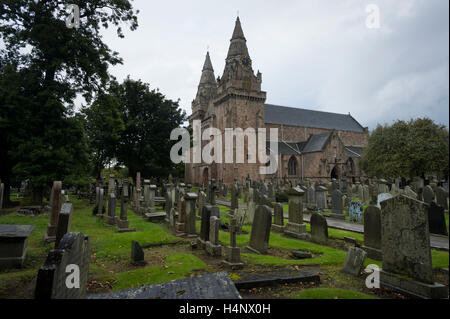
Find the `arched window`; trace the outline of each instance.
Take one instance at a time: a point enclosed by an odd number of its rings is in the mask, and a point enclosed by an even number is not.
[[[288,164],[288,175],[297,175],[297,161],[295,157],[293,156],[289,159]]]

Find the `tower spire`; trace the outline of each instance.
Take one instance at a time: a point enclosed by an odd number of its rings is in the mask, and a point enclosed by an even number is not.
[[[238,16],[235,23],[235,27],[233,32],[229,49],[227,57],[228,60],[231,57],[239,55],[243,55],[248,56],[248,50],[246,44],[246,40],[244,35],[239,17]]]

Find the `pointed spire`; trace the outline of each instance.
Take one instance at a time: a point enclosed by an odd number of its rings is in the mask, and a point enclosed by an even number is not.
[[[215,86],[216,82],[214,72],[211,61],[210,56],[208,51],[206,55],[201,77],[200,81],[200,85],[205,84],[214,84]]]
[[[242,55],[248,56],[248,50],[246,44],[246,40],[244,35],[239,17],[237,17],[234,30],[230,41],[230,45],[227,57],[227,59],[233,56]]]
[[[207,52],[204,64],[202,71],[206,71],[208,70],[214,72],[211,61],[209,54],[209,51],[207,51]]]

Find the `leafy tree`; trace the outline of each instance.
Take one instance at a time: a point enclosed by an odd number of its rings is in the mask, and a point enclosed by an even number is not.
[[[92,156],[92,160],[94,164],[94,174],[99,180],[100,178],[103,167],[113,159],[117,152],[118,142],[120,138],[120,133],[124,130],[124,126],[119,109],[119,102],[118,98],[110,94],[100,93],[99,95],[92,105],[88,108],[82,109],[86,119],[85,124]]]
[[[382,126],[380,125],[369,135],[368,145],[365,149],[360,162],[361,167],[369,176],[386,177],[400,177],[411,178],[415,176],[423,176],[429,173],[436,174],[441,178],[448,177],[449,163],[449,134],[448,129],[444,126],[436,124],[430,119],[426,118],[420,118],[407,122],[398,120],[391,126],[386,125]]]
[[[175,142],[170,140],[170,134],[172,130],[180,126],[186,119],[186,113],[179,108],[178,100],[177,102],[165,98],[165,96],[156,90],[150,90],[149,85],[140,81],[133,80],[128,77],[121,85],[112,85],[111,90],[111,94],[115,95],[120,101],[119,108],[125,128],[121,134],[119,142],[117,156],[117,161],[128,167],[129,172],[129,176],[135,177],[137,171],[141,171],[144,176],[149,176],[160,177],[167,176],[175,167],[170,158],[170,149]]]
[[[94,0],[88,1],[74,0],[70,2],[79,6],[81,22],[80,28],[67,28],[65,20],[68,14],[65,9],[66,3],[58,0],[33,1],[27,0],[4,0],[0,5],[0,36],[6,48],[0,51],[0,94],[0,134],[6,141],[1,144],[0,157],[5,165],[1,165],[0,174],[5,181],[5,188],[9,189],[10,177],[13,172],[22,178],[28,177],[32,182],[35,200],[40,202],[43,190],[51,185],[52,180],[59,179],[78,185],[83,179],[86,164],[84,132],[79,118],[74,117],[73,102],[77,94],[82,94],[89,103],[93,95],[109,81],[108,66],[122,62],[117,53],[112,51],[102,40],[100,30],[110,25],[115,26],[119,37],[123,37],[121,23],[130,23],[131,30],[137,29],[137,18],[129,0]]]

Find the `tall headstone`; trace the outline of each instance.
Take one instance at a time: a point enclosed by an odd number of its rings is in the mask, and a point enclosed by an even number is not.
[[[186,202],[186,235],[191,238],[197,237],[196,228],[196,217],[195,204],[198,197],[199,196],[195,193],[191,192],[187,192],[184,197],[184,198]]]
[[[238,188],[237,184],[233,184],[231,191],[231,205],[230,209],[233,211],[239,207],[238,200]]]
[[[127,218],[127,206],[129,198],[128,181],[124,181],[121,193],[121,198],[120,215],[118,220],[117,218],[117,228],[118,232],[130,232],[135,231],[129,228],[129,222]]]
[[[313,213],[311,216],[310,222],[311,232],[311,240],[314,242],[324,245],[326,245],[328,241],[328,230],[327,221],[325,217],[321,214],[319,213]]]
[[[35,299],[83,299],[86,297],[89,268],[91,245],[88,237],[80,233],[73,233],[66,233],[60,242],[58,248],[50,251],[43,266],[39,269],[35,289]],[[70,268],[71,265],[76,265],[79,271],[79,288],[74,288],[66,284],[68,265],[70,271],[74,272],[74,268]]]
[[[275,231],[279,232],[283,232],[284,230],[284,222],[283,207],[281,203],[275,203],[274,206],[274,222],[272,225],[272,229]]]
[[[402,195],[399,195],[381,202],[381,219],[383,268],[380,274],[380,280],[381,286],[397,289],[405,290],[409,293],[424,297],[433,298],[448,298],[448,291],[446,286],[435,283],[432,266],[428,220],[425,204],[421,202]]]
[[[53,186],[51,191],[52,193],[52,199],[50,213],[50,221],[47,227],[47,231],[44,237],[44,242],[52,242],[56,240],[56,228],[57,226],[59,213],[62,205],[61,191],[62,189],[62,181],[54,181]]]
[[[55,246],[55,250],[59,245],[59,244],[63,237],[66,233],[70,232],[71,223],[72,219],[73,206],[71,202],[67,202],[63,204],[62,204],[60,213],[59,213],[56,233]]]
[[[345,215],[343,213],[342,192],[341,194],[341,191],[336,189],[332,192],[332,212],[331,217],[334,218],[341,219],[345,219]]]
[[[323,211],[327,211],[328,209],[327,201],[326,198],[326,194],[327,188],[323,186],[319,185],[316,189],[316,193],[317,205],[318,210],[322,212]]]
[[[108,213],[105,217],[104,215],[105,226],[112,226],[116,225],[116,207],[117,201],[116,197],[114,193],[110,193],[109,195],[108,202]]]
[[[216,206],[207,205],[203,206],[203,211],[201,217],[201,223],[200,236],[196,238],[198,243],[202,248],[205,248],[206,242],[209,241],[210,229],[210,217],[215,216],[219,218],[220,218],[220,212],[218,207]]]
[[[257,205],[255,217],[253,221],[251,233],[249,246],[246,247],[251,251],[258,254],[267,254],[271,226],[272,220],[272,213],[269,207],[264,205]]]
[[[448,204],[447,200],[449,196],[448,192],[441,186],[436,188],[436,204],[444,208],[444,210],[448,210]]]
[[[177,236],[183,236],[185,235],[186,221],[186,202],[184,198],[185,197],[180,197],[178,201],[178,219],[175,225],[175,229],[177,234]]]
[[[424,202],[429,204],[435,200],[435,195],[433,190],[431,186],[429,185],[428,185],[424,187],[423,192],[423,200]]]
[[[381,210],[377,206],[371,205],[366,208],[364,212],[364,244],[362,247],[367,253],[369,258],[377,260],[382,260],[381,239]]]
[[[304,239],[307,237],[306,230],[306,226],[303,222],[303,210],[302,203],[301,199],[305,192],[299,187],[292,187],[288,192],[289,210],[288,212],[289,216],[289,220],[286,224],[284,229],[284,233],[297,238]]]
[[[104,206],[104,190],[105,189],[101,188],[99,190],[99,202],[98,206],[97,215],[98,217],[103,218]]]

